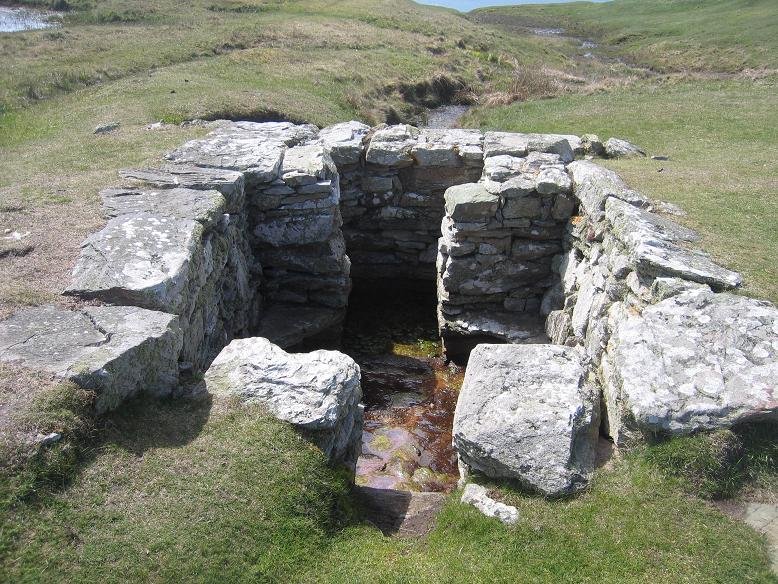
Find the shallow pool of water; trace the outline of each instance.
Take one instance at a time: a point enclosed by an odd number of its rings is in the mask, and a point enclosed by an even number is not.
[[[357,485],[379,489],[393,489],[407,491],[444,492],[455,488],[458,475],[451,434],[456,401],[464,376],[464,369],[445,363],[441,356],[441,347],[437,337],[436,304],[434,282],[429,282],[407,288],[356,283],[349,302],[349,310],[343,337],[343,350],[354,358],[361,367],[365,419],[361,455],[358,461],[356,481]]]
[[[55,13],[35,10],[19,7],[10,7],[0,6],[0,33],[15,32],[19,31],[43,29],[54,27],[60,24],[60,16]]]

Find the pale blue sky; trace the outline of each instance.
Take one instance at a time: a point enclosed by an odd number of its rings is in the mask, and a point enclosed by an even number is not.
[[[570,0],[415,0],[421,4],[425,4],[449,7],[465,12],[477,8],[501,5],[534,4],[559,3],[572,1]],[[600,2],[608,0],[589,0]]]

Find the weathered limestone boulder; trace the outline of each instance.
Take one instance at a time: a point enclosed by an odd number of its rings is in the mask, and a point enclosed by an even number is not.
[[[642,315],[621,312],[618,305],[612,309],[611,319],[615,324],[602,365],[608,413],[609,433],[619,443],[624,443],[636,434],[688,434],[700,430],[726,428],[738,423],[778,415],[778,310],[770,303],[724,293],[716,294],[705,288],[700,287],[671,297],[643,310]]]
[[[371,137],[366,153],[366,161],[372,164],[389,167],[390,166],[399,167],[412,165],[414,161],[411,152],[417,141],[419,134],[419,129],[409,125],[397,125],[380,128]]]
[[[655,276],[676,276],[696,282],[708,284],[717,289],[735,288],[743,283],[740,275],[716,264],[703,252],[688,249],[679,244],[694,241],[697,237],[695,233],[668,220],[615,198],[610,198],[606,203],[606,217],[609,221],[611,233],[624,244],[630,261],[638,271]]]
[[[213,168],[204,168],[183,164],[179,165],[171,164],[161,168],[123,169],[118,172],[127,185],[145,189],[153,188],[160,189],[175,189],[214,190],[219,192],[226,199],[226,213],[238,213],[242,211],[244,200],[244,178],[242,173],[235,171]]]
[[[182,345],[182,335],[177,316],[133,307],[120,306],[83,308],[79,311],[71,311],[51,306],[23,309],[0,324],[0,361],[15,363],[31,369],[48,372],[97,392],[96,408],[99,413],[115,408],[124,400],[140,392],[160,396],[168,394],[178,383],[178,360]]]
[[[322,129],[319,133],[319,139],[322,143],[336,165],[340,167],[359,164],[364,150],[363,141],[370,131],[370,127],[357,121],[351,121],[333,125]]]
[[[486,516],[495,518],[508,525],[515,524],[519,519],[519,513],[516,508],[495,500],[489,496],[488,490],[482,486],[474,483],[470,483],[465,486],[461,499],[462,503],[473,505]]]
[[[245,403],[260,404],[276,417],[306,431],[332,462],[344,464],[353,470],[361,447],[362,417],[360,378],[359,367],[351,358],[339,352],[319,350],[310,353],[290,354],[263,338],[249,338],[232,341],[219,355],[205,374],[206,389],[214,395],[235,396]]]
[[[499,155],[508,155],[518,157],[525,157],[530,152],[536,152],[553,153],[559,155],[564,163],[568,163],[574,160],[574,153],[566,137],[562,135],[546,134],[529,134],[498,132],[486,132],[484,142],[484,154],[486,158]]]
[[[609,138],[604,145],[606,157],[612,158],[641,157],[646,157],[646,153],[637,146],[625,140],[614,138]]]
[[[571,348],[551,345],[479,345],[472,352],[456,408],[453,432],[453,441],[463,466],[494,478],[514,478],[529,488],[549,496],[560,496],[584,488],[593,469],[598,429],[599,402],[597,392],[585,382],[585,371],[577,351]]]
[[[650,206],[649,200],[627,186],[621,178],[614,172],[589,161],[576,161],[567,166],[571,174],[574,187],[575,196],[579,199],[582,209],[586,214],[595,216],[604,210],[606,201],[610,197],[616,198],[638,207],[645,208]]]

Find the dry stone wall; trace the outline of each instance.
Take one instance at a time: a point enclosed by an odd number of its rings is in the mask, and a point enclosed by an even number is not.
[[[505,375],[469,376],[473,398],[491,406],[462,412],[454,443],[463,446],[462,466],[517,479],[547,494],[571,493],[587,482],[598,419],[619,445],[646,435],[691,433],[777,415],[778,313],[773,305],[727,292],[741,284],[741,278],[691,247],[697,235],[650,211],[653,203],[626,186],[616,174],[580,156],[608,151],[596,137],[449,130],[420,130],[408,125],[369,127],[354,121],[325,128],[285,123],[224,122],[210,134],[170,153],[163,168],[121,171],[121,184],[102,193],[107,226],[86,240],[66,293],[84,301],[78,311],[46,306],[25,310],[0,324],[0,360],[48,371],[99,391],[98,409],[110,409],[138,392],[169,394],[183,374],[202,372],[234,338],[262,337],[284,348],[320,345],[339,336],[353,277],[436,279],[440,329],[449,355],[467,355],[474,344],[489,341],[513,345],[476,354],[491,358]],[[544,402],[547,388],[543,364],[559,361],[566,410],[579,416],[572,426]],[[554,418],[567,433],[541,432],[528,451],[525,438],[534,422],[519,416],[535,411]],[[358,435],[355,390],[350,383],[344,412],[349,436]],[[508,398],[522,407],[492,408]],[[500,457],[496,452],[485,440],[500,440]],[[351,443],[336,447],[342,460]],[[533,453],[560,453],[549,460]],[[517,380],[535,380],[524,388]]]

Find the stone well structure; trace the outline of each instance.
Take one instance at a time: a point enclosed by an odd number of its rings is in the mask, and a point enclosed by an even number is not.
[[[465,359],[476,344],[508,344],[506,348],[479,349],[469,369],[453,430],[462,465],[495,476],[511,476],[548,495],[570,492],[585,484],[593,463],[591,451],[600,427],[619,444],[643,435],[690,433],[778,415],[778,311],[770,304],[730,293],[742,279],[690,246],[696,234],[652,212],[652,202],[629,188],[618,176],[590,160],[606,150],[596,137],[421,129],[406,125],[371,127],[353,121],[324,128],[286,123],[225,122],[210,134],[169,153],[163,168],[121,171],[121,183],[102,192],[107,225],[85,241],[66,294],[101,305],[73,311],[52,307],[26,309],[0,324],[0,360],[48,371],[96,390],[101,412],[138,392],[169,393],[181,375],[203,372],[232,340],[261,336],[288,350],[337,343],[353,277],[427,280],[437,284],[439,328],[449,357]],[[357,436],[361,415],[329,412],[340,435]],[[359,407],[352,390],[327,385],[340,407]],[[267,350],[280,359],[291,359],[286,353]]]

